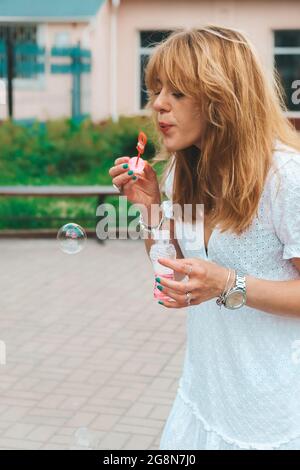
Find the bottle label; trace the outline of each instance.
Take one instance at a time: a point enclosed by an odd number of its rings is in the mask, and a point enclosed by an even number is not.
[[[159,285],[155,279],[154,290],[154,298],[159,300],[174,301],[174,299],[172,299],[168,296],[163,293],[163,291],[161,291],[156,287]],[[164,278],[172,280],[174,280],[174,272],[173,272],[170,274],[163,274],[156,272],[155,274],[155,278],[157,277]]]

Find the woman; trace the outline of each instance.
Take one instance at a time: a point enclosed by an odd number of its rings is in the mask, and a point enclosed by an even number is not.
[[[193,222],[204,231],[202,246],[189,248],[186,237],[174,238],[180,220],[172,221],[171,232],[178,256],[176,261],[161,260],[161,264],[173,268],[179,277],[175,281],[159,278],[160,289],[173,300],[163,302],[162,308],[187,308],[187,343],[183,368],[176,397],[161,438],[160,449],[300,449],[300,368],[298,357],[300,334],[300,138],[283,113],[284,107],[280,88],[277,82],[269,84],[260,65],[253,47],[244,35],[232,29],[210,25],[203,28],[178,31],[157,46],[146,67],[146,84],[150,96],[148,105],[152,110],[157,129],[160,133],[161,151],[155,160],[168,160],[163,180],[167,196],[178,206],[204,204],[205,212],[204,228],[193,210]],[[131,201],[143,204],[142,214],[151,230],[161,219],[161,211],[151,215],[151,206],[160,204],[161,198],[155,171],[150,164],[146,164],[144,176],[134,180],[126,167],[129,157],[117,158],[110,172],[113,181]],[[148,251],[153,240],[145,240]]]

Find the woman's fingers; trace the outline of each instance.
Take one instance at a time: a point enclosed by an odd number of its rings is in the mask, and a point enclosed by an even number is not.
[[[121,157],[115,160],[115,165],[109,169],[109,174],[113,179],[119,176],[128,174],[134,182],[137,178],[143,182],[149,182],[149,178],[156,178],[156,174],[150,164],[146,160],[145,165],[144,172],[140,174],[140,173],[137,174],[129,168],[129,163],[130,157]],[[125,180],[121,179],[117,179],[112,182],[117,185],[124,184],[130,180],[130,178],[125,178]]]
[[[171,299],[175,301],[179,304],[183,306],[186,304],[186,296],[181,294],[179,294],[173,290],[166,287],[159,288],[159,285],[158,288],[163,294],[167,296]]]
[[[192,300],[188,305],[185,301],[184,305],[181,301],[180,303],[176,301],[172,300],[167,300],[163,299],[165,300],[159,301],[159,304],[163,305],[164,307],[171,308],[183,308],[187,307],[191,305],[195,305],[200,303],[194,300]]]
[[[126,156],[122,156],[124,157],[120,157],[115,160],[114,164],[117,165],[124,163],[128,163],[128,162],[130,159],[130,157]]]
[[[123,186],[131,181],[132,181],[134,182],[137,178],[137,176],[131,171],[127,169],[125,170],[124,170],[122,174],[120,174],[112,179],[112,183],[120,187],[121,186]]]
[[[187,293],[190,292],[190,297],[193,301],[197,296],[196,292],[190,283],[185,283],[185,287],[179,289],[175,288],[176,289],[169,287],[182,283],[176,283],[176,281],[165,280],[164,278],[156,278],[157,284],[158,282],[157,289],[159,290],[165,295],[176,301],[179,305],[183,306],[187,305]]]
[[[111,177],[115,177],[121,174],[126,173],[131,170],[130,169],[128,163],[125,162],[125,163],[114,166],[109,169],[109,174]]]
[[[130,159],[130,157],[126,156],[122,157],[120,157],[116,159],[114,163],[115,165],[109,169],[109,175],[113,177],[117,176],[119,174],[129,170],[129,165],[128,163]],[[125,168],[123,166],[124,164]]]
[[[188,282],[182,281],[177,281],[165,278],[162,276],[163,277],[158,277],[156,278],[157,282],[163,286],[167,287],[178,293],[184,294],[186,292],[190,292],[194,287],[194,285],[192,281],[186,281]]]
[[[182,308],[187,307],[191,305],[195,305],[200,303],[198,299],[200,297],[196,294],[195,290],[194,292],[190,292],[190,296],[187,296],[186,293],[183,295],[173,291],[173,290],[166,287],[161,288],[163,289],[159,289],[166,297],[162,300],[158,302],[168,308]],[[188,299],[190,299],[189,301],[188,303]]]

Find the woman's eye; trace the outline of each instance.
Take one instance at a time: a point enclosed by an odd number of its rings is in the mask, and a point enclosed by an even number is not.
[[[176,98],[180,98],[184,96],[182,93],[173,93],[173,94]]]
[[[171,94],[177,98],[180,98],[184,96],[183,94],[178,92],[175,92]],[[159,90],[158,92],[154,92],[152,93],[154,97],[155,96],[156,96],[160,94],[161,93]]]

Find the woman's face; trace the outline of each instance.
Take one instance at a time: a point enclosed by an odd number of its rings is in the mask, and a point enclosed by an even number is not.
[[[164,144],[168,151],[172,152],[184,149],[194,145],[201,149],[201,137],[203,126],[203,122],[201,118],[199,108],[193,98],[186,96],[174,91],[163,81],[158,80],[157,87],[157,92],[155,92],[155,99],[152,105],[157,114],[159,127],[164,139]],[[164,128],[163,123],[172,125]]]

